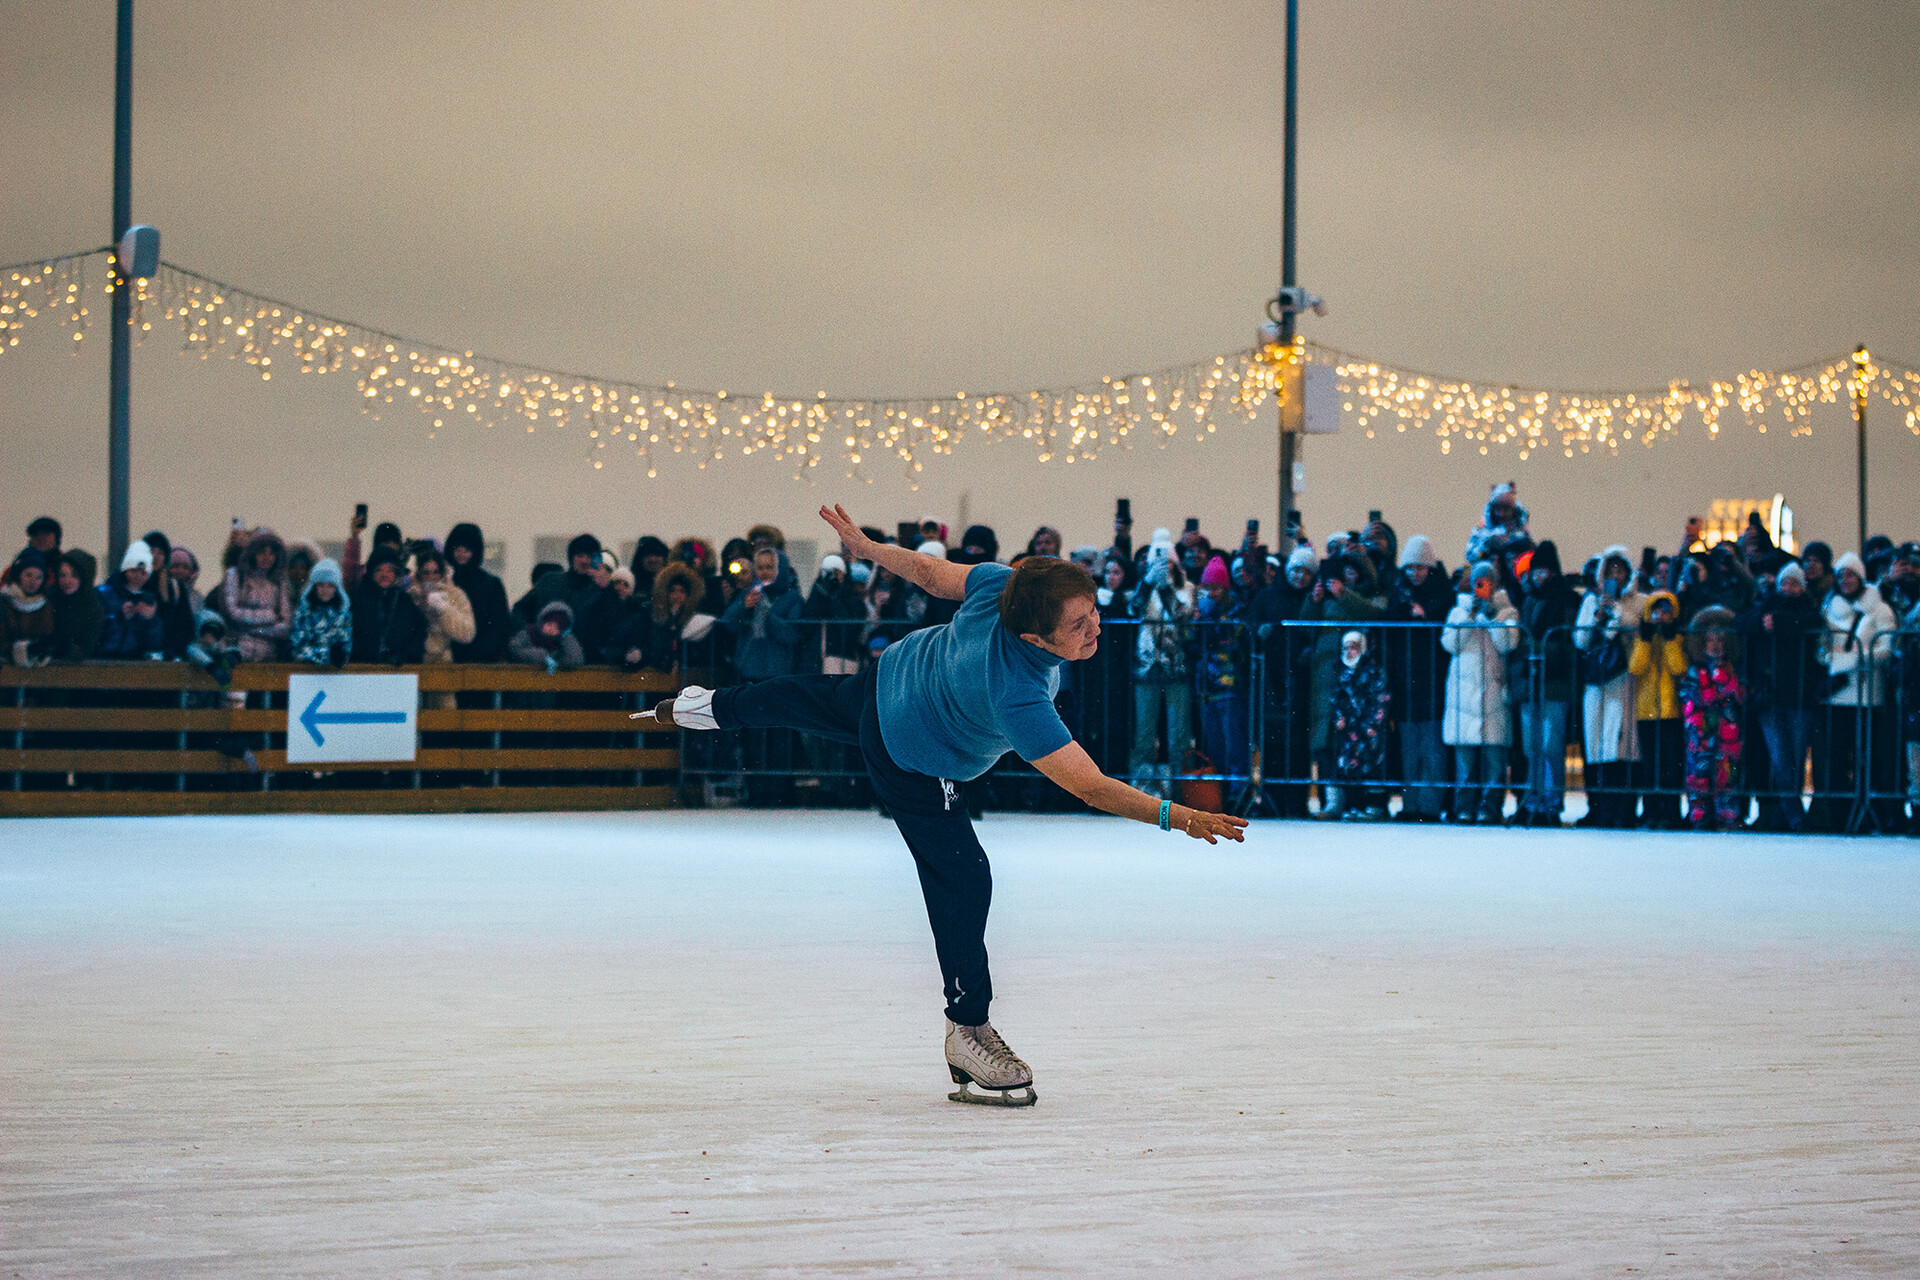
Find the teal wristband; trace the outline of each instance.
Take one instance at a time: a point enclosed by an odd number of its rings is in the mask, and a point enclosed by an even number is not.
[[[1169,831],[1172,802],[1168,800],[1163,800],[1160,805],[1158,820],[1159,828],[1163,831]]]

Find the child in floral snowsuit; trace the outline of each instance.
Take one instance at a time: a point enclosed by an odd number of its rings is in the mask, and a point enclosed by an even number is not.
[[[1348,788],[1348,804],[1342,816],[1352,819],[1380,819],[1385,817],[1384,794],[1376,788],[1385,776],[1386,734],[1391,697],[1387,676],[1369,656],[1367,637],[1360,631],[1349,631],[1342,637],[1341,668],[1335,687],[1332,710],[1332,736],[1337,776]]]
[[[1741,716],[1746,692],[1737,675],[1739,642],[1733,613],[1724,607],[1714,606],[1702,610],[1689,626],[1685,644],[1690,667],[1680,686],[1685,739],[1685,785],[1690,821],[1695,830],[1740,828],[1742,816],[1735,786],[1742,752]]]

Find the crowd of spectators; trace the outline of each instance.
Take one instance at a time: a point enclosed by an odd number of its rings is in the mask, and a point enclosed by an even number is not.
[[[1709,545],[1691,520],[1673,551],[1610,545],[1569,571],[1554,541],[1538,538],[1512,484],[1496,485],[1451,570],[1432,536],[1401,537],[1379,514],[1316,545],[1296,526],[1270,551],[1252,521],[1237,542],[1216,546],[1193,518],[1135,541],[1130,503],[1119,500],[1108,545],[1067,550],[1057,529],[1042,525],[1009,560],[1064,555],[1093,576],[1104,635],[1097,656],[1068,670],[1059,705],[1104,769],[1164,795],[1195,774],[1262,788],[1280,815],[1373,820],[1434,821],[1559,825],[1565,808],[1567,744],[1576,744],[1588,797],[1587,826],[1916,830],[1920,797],[1920,544],[1875,537],[1857,554],[1810,542],[1795,555],[1775,545],[1756,515],[1738,539]],[[213,573],[158,530],[133,543],[102,583],[94,556],[63,545],[59,522],[38,517],[0,583],[0,659],[23,665],[96,659],[193,661],[226,684],[236,663],[282,661],[316,665],[514,662],[557,672],[595,662],[730,682],[805,671],[853,673],[911,630],[946,622],[955,607],[838,548],[803,586],[778,528],[762,523],[725,542],[640,536],[628,565],[588,532],[572,539],[564,563],[538,565],[517,599],[486,565],[482,529],[462,522],[441,538],[406,537],[393,522],[368,527],[357,512],[338,560],[266,528],[235,527]],[[967,565],[1003,559],[995,530],[975,524],[956,537],[933,519],[867,535]],[[1817,798],[1801,800],[1809,762]]]

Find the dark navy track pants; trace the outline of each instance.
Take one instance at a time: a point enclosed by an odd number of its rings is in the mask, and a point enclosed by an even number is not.
[[[984,937],[992,890],[991,869],[967,812],[961,788],[956,783],[903,769],[888,753],[880,732],[875,667],[854,675],[793,675],[717,690],[711,707],[720,728],[788,728],[860,747],[876,797],[888,810],[915,859],[944,982],[948,1018],[970,1027],[987,1021],[992,991]]]

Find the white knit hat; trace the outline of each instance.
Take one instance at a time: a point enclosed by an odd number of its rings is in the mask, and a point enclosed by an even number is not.
[[[1431,541],[1426,535],[1415,534],[1409,538],[1402,550],[1398,565],[1403,568],[1415,565],[1422,565],[1432,568],[1438,565],[1438,557]]]
[[[946,559],[947,549],[941,541],[931,539],[921,543],[916,549],[919,554],[932,556],[941,559]]]
[[[822,558],[819,568],[821,573],[846,571],[846,564],[843,558],[837,554],[830,553]]]
[[[153,555],[152,546],[143,540],[131,542],[124,555],[120,566],[122,571],[137,567],[151,574],[153,567]]]

